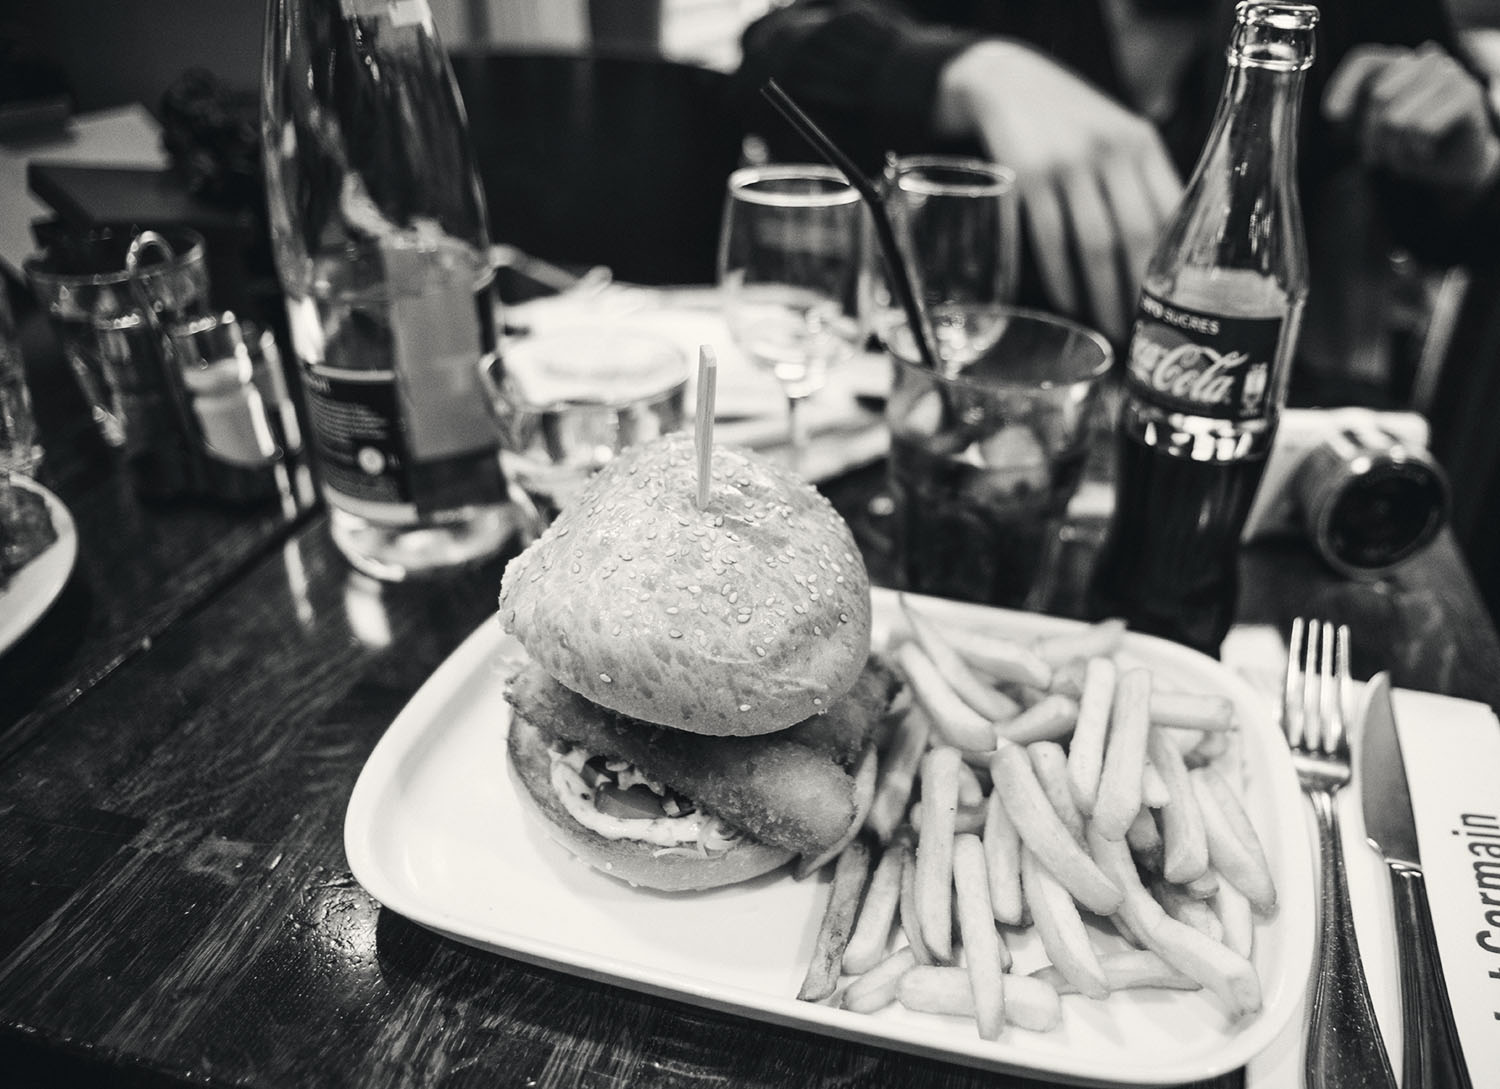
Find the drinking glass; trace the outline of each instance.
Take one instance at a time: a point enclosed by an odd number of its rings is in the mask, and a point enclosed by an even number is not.
[[[755,363],[775,374],[787,398],[791,460],[798,464],[808,441],[798,409],[799,403],[825,386],[828,369],[851,357],[859,337],[858,323],[853,313],[858,267],[860,197],[837,170],[826,166],[793,164],[741,168],[730,176],[720,242],[719,277],[726,320],[735,342]]]
[[[1066,510],[1083,474],[1102,387],[1113,357],[1109,343],[1097,333],[1053,315],[1019,309],[1000,310],[991,347],[962,365],[938,374],[918,361],[907,335],[893,344],[895,376],[885,415],[891,430],[889,485],[893,502],[892,529],[901,587],[912,591],[1006,607],[1042,610],[1050,597]]]
[[[1019,216],[1015,174],[1006,168],[981,159],[946,155],[921,155],[892,159],[882,180],[886,208],[899,249],[906,262],[915,293],[932,330],[935,353],[945,365],[960,367],[983,353],[996,341],[1003,323],[1004,308],[1014,301],[1019,279]],[[890,287],[884,255],[873,243],[873,223],[866,213],[858,302],[864,329],[888,346],[897,335],[910,335],[904,310]]]
[[[168,253],[130,269],[126,260],[136,236],[130,232],[104,228],[76,235],[60,234],[41,252],[28,258],[23,265],[39,303],[49,316],[64,355],[83,392],[98,430],[108,444],[135,454],[155,440],[159,421],[171,414],[164,409],[167,364],[160,345],[160,328],[208,312],[209,288],[203,237],[193,230],[175,229],[159,232]]]
[[[568,325],[504,341],[497,357],[480,371],[499,429],[501,464],[515,500],[536,530],[544,527],[582,490],[588,479],[627,447],[682,428],[689,368],[687,356],[674,341],[643,331],[600,321],[583,325]]]

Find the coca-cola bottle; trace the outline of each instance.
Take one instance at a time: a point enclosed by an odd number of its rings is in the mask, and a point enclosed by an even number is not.
[[[1307,290],[1306,242],[1296,182],[1298,120],[1304,73],[1312,62],[1316,6],[1248,0],[1238,4],[1225,84],[1210,136],[1186,188],[1182,202],[1148,266],[1127,356],[1119,422],[1116,509],[1090,592],[1095,614],[1123,616],[1134,629],[1164,636],[1216,655],[1237,603],[1237,543],[1276,431]]]

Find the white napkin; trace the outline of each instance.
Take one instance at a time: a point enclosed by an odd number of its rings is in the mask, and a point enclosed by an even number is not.
[[[717,440],[774,453],[785,448],[787,433],[787,403],[775,376],[751,363],[733,342],[719,307],[719,297],[715,288],[650,288],[613,284],[598,291],[562,294],[507,308],[507,322],[542,333],[590,322],[607,321],[611,327],[654,334],[675,342],[691,360],[694,377],[699,346],[710,345],[718,362],[715,411]],[[879,413],[859,403],[860,397],[883,397],[890,383],[889,363],[876,353],[860,353],[831,371],[826,387],[801,405],[811,438],[800,472],[812,481],[823,480],[883,457],[888,447],[887,431]],[[688,389],[689,413],[696,394],[694,379]]]
[[[1500,927],[1489,924],[1484,913],[1499,910],[1482,904],[1470,844],[1500,844],[1500,839],[1467,834],[1462,816],[1500,827],[1500,723],[1485,704],[1407,690],[1394,692],[1397,723],[1417,824],[1427,890],[1449,996],[1473,1084],[1484,1087],[1500,1067],[1500,975],[1500,954],[1488,952],[1477,943],[1477,935],[1489,930],[1489,941],[1500,949]],[[1402,1059],[1399,975],[1389,876],[1383,861],[1365,839],[1358,771],[1359,736],[1350,735],[1355,749],[1355,778],[1337,797],[1355,927],[1373,1003],[1391,1062],[1399,1077]],[[1247,1066],[1246,1089],[1302,1089],[1306,1016],[1299,1011],[1282,1035]],[[1285,648],[1277,634],[1266,629],[1236,629],[1224,645],[1224,661],[1275,693],[1275,653],[1284,661]],[[1307,813],[1309,838],[1315,842],[1315,827],[1310,808]],[[1500,900],[1500,888],[1489,893]]]

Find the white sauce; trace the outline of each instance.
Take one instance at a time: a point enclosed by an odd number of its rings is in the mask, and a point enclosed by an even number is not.
[[[551,783],[558,796],[575,820],[600,835],[611,840],[632,839],[663,847],[698,843],[706,821],[701,813],[695,812],[684,816],[647,819],[628,819],[615,817],[599,811],[595,806],[594,790],[587,784],[573,765],[581,766],[587,759],[587,754],[575,749],[565,753],[551,752]]]

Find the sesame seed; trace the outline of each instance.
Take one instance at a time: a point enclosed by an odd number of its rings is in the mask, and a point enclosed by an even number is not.
[[[670,638],[677,639],[682,638],[683,633],[679,630],[675,629],[669,629],[668,633]]]
[[[849,619],[848,613],[842,611],[839,615],[839,619],[841,623],[847,623]]]
[[[805,607],[799,603],[794,605],[793,608],[794,612],[800,614],[804,614],[806,611]]]
[[[815,635],[820,636],[822,635],[822,630],[820,626],[814,626],[813,630]]]
[[[606,673],[601,672],[599,675],[600,680],[606,683],[612,683],[612,679],[610,675]]]
[[[736,603],[738,599],[738,595],[737,591],[735,592],[731,592],[728,596],[728,600],[730,604]]]
[[[743,703],[738,706],[739,711],[743,712],[747,712],[751,709],[751,705],[747,703]]]
[[[748,613],[740,613],[737,618],[740,623],[748,623],[752,616]]]
[[[764,647],[757,645],[754,648],[757,655],[763,658],[767,653]]]
[[[680,612],[677,606],[671,606],[673,607],[669,607],[664,611],[669,615],[676,615]]]
[[[816,706],[822,706],[823,700],[819,697],[815,697],[813,700],[813,704]]]

